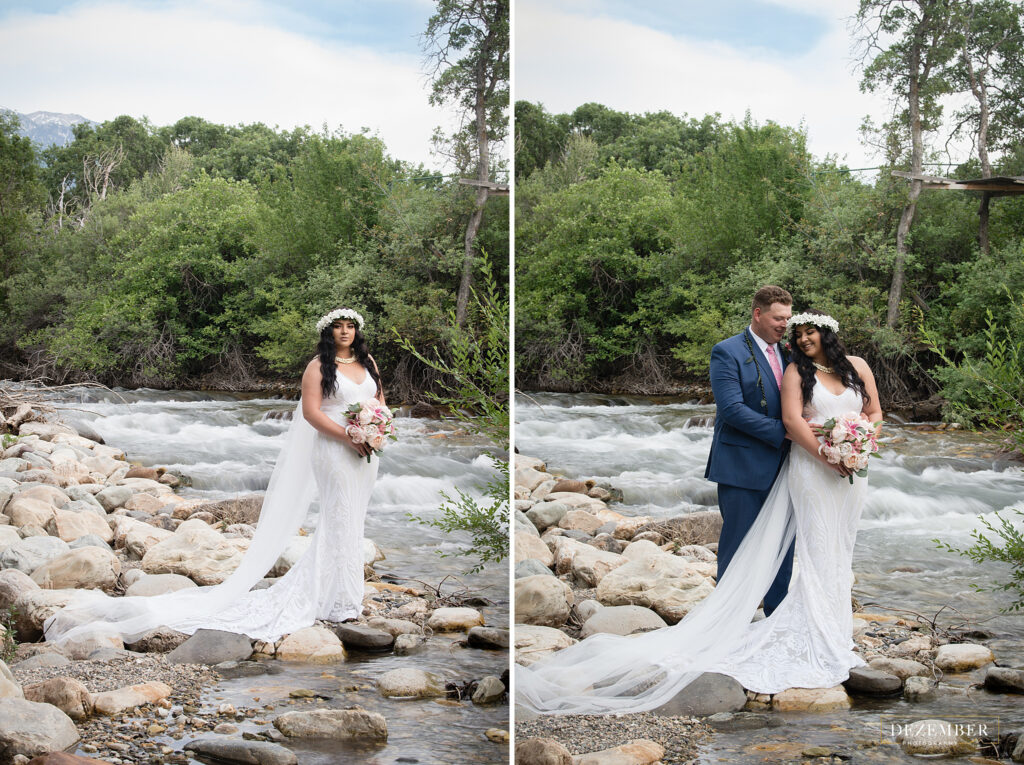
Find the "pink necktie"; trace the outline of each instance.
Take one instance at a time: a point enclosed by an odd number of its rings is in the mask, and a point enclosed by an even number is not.
[[[781,390],[781,385],[783,373],[779,360],[775,351],[774,346],[769,345],[766,350],[767,356],[778,386]]]

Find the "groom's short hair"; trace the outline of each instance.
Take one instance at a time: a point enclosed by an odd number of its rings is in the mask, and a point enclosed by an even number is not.
[[[793,302],[791,294],[786,290],[780,287],[773,285],[767,285],[760,288],[753,297],[752,304],[752,310],[759,308],[763,311],[768,310],[772,304],[777,303],[791,306]]]

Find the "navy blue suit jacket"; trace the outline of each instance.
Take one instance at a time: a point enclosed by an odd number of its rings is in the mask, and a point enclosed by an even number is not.
[[[713,440],[705,474],[706,478],[717,483],[753,490],[766,490],[770,487],[789,448],[781,418],[781,396],[772,370],[748,330],[715,344],[711,355],[710,378],[717,409]],[[757,381],[759,368],[767,407],[760,406],[761,394]],[[780,361],[785,370],[785,355]]]

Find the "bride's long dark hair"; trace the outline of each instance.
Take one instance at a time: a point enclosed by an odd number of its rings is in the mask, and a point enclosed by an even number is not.
[[[863,381],[847,357],[847,350],[838,336],[831,328],[814,325],[818,332],[822,348],[826,356],[829,365],[840,378],[844,386],[856,390],[866,404],[870,400]],[[790,335],[791,347],[791,361],[796,364],[801,377],[802,400],[806,406],[811,400],[816,377],[816,370],[811,359],[802,352],[796,341],[796,330],[800,325],[794,325]],[[824,312],[810,308],[805,313],[818,316],[826,316]]]
[[[333,394],[336,389],[336,379],[335,375],[336,365],[335,360],[336,350],[333,335],[333,322],[322,330],[317,347],[317,352],[320,362],[322,377],[321,385],[322,395],[325,399]],[[382,383],[375,365],[371,359],[365,339],[357,325],[353,342],[351,348],[356,359],[364,368],[376,384],[376,394],[380,393],[382,389]],[[343,316],[340,320],[347,320]]]

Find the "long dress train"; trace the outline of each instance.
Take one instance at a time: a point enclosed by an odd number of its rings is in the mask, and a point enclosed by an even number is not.
[[[855,477],[853,485],[800,448],[794,446],[758,516],[715,590],[677,625],[633,636],[598,634],[516,671],[516,701],[529,709],[550,713],[615,713],[644,711],[662,705],[704,672],[719,672],[737,679],[746,689],[772,694],[791,687],[831,687],[846,679],[851,668],[865,663],[853,650],[851,601],[853,545],[867,487],[866,479]],[[797,567],[787,596],[771,616],[756,623],[750,621],[776,573],[795,533]],[[818,381],[803,416],[819,421],[862,410],[861,395],[850,388],[835,396]]]
[[[188,589],[158,596],[114,598],[94,591],[79,593],[74,601],[48,619],[43,629],[48,641],[72,640],[87,636],[115,635],[130,643],[156,627],[165,626],[190,635],[200,628],[220,629],[270,641],[320,620],[340,621],[360,615],[364,588],[362,542],[365,513],[378,470],[378,458],[368,461],[348,445],[315,431],[302,417],[300,402],[272,475],[254,537],[239,567],[222,584]],[[267,589],[250,590],[274,564],[306,517],[315,484],[319,491],[320,507],[317,526],[308,549],[284,576]],[[344,422],[348,404],[374,397],[376,384],[368,373],[360,384],[337,372],[336,393],[324,398],[320,409],[336,422]]]

